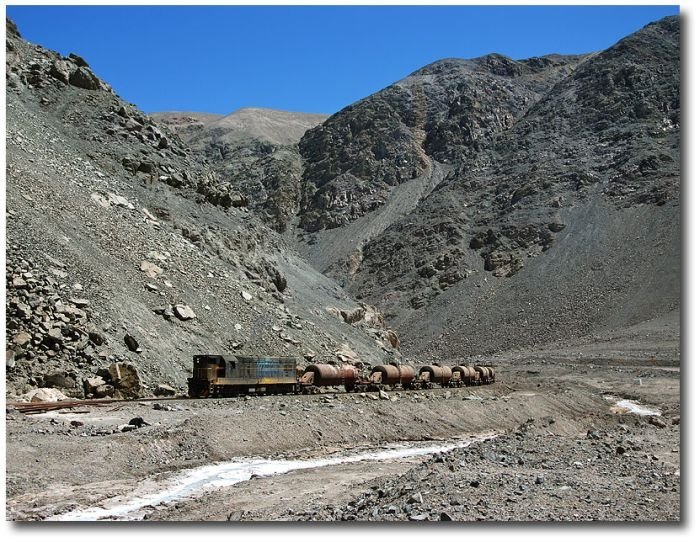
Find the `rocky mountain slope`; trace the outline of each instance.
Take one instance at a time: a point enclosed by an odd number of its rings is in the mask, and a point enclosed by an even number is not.
[[[328,115],[308,113],[298,113],[261,108],[242,108],[228,115],[219,115],[203,113],[186,113],[170,112],[154,113],[152,117],[174,128],[186,128],[192,132],[186,139],[192,150],[203,151],[209,147],[215,146],[219,148],[222,155],[230,151],[226,146],[250,144],[255,141],[280,146],[295,145],[307,131],[326,120]],[[213,149],[206,152],[213,153]]]
[[[23,40],[10,20],[7,24],[7,190],[6,300],[7,390],[12,397],[44,386],[70,396],[139,395],[152,392],[160,383],[184,390],[193,353],[218,352],[297,356],[301,365],[310,359],[376,362],[395,357],[380,314],[349,299],[340,288],[301,259],[240,200],[238,192],[185,145],[176,133],[118,97],[77,54],[65,57]]]
[[[449,59],[431,64],[389,87],[342,110],[320,126],[308,132],[300,141],[300,150],[305,162],[301,225],[307,232],[342,226],[383,205],[394,187],[427,174],[434,167],[432,162],[455,163],[475,154],[507,129],[559,79],[572,70],[582,58],[576,57],[555,57],[515,61],[501,55],[494,54],[471,60]]]
[[[298,142],[305,132],[325,120],[325,115],[288,112],[256,108],[244,108],[224,117],[204,113],[158,113],[153,116],[175,130],[197,157],[209,164],[229,186],[236,189],[243,202],[269,225],[282,233],[299,209],[301,189],[302,161],[298,151]]]
[[[306,162],[301,226],[309,230],[325,229],[303,237],[300,251],[354,295],[380,306],[405,339],[403,344],[413,356],[443,358],[584,337],[623,328],[679,310],[680,297],[680,31],[678,18],[671,17],[650,25],[603,52],[575,58],[550,57],[519,62],[493,55],[472,61],[441,61],[341,112],[306,134],[299,145]],[[391,148],[379,151],[379,142]]]

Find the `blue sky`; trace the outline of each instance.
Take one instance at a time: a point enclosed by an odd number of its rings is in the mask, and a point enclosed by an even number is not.
[[[72,51],[84,57],[99,76],[109,82],[120,96],[148,113],[169,110],[227,113],[242,107],[266,107],[294,111],[332,113],[400,79],[419,68],[443,57],[471,58],[496,51],[516,59],[553,53],[572,54],[602,50],[652,21],[680,12],[678,6],[221,6],[7,6],[7,12],[26,39],[67,55]]]

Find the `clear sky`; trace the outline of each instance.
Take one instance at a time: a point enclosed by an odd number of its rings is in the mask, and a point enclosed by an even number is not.
[[[680,12],[676,6],[250,6],[7,6],[7,12],[27,40],[63,53],[75,52],[87,60],[95,72],[123,98],[149,113],[159,111],[194,111],[228,113],[242,107],[266,107],[293,111],[331,113],[400,79],[424,65],[445,57],[471,58],[496,51],[516,59],[553,53],[572,54],[602,50],[652,21]]]

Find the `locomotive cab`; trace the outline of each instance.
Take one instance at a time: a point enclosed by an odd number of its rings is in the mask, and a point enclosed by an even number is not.
[[[193,357],[193,370],[192,377],[188,379],[189,396],[193,397],[205,397],[209,395],[211,383],[225,375],[225,361],[222,356],[210,355],[197,355]]]

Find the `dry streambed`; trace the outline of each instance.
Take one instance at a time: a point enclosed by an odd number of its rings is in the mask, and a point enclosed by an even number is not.
[[[209,489],[223,489],[254,478],[280,475],[299,470],[322,469],[350,463],[364,463],[367,469],[374,469],[377,462],[394,461],[445,452],[455,449],[466,447],[475,441],[493,437],[491,434],[479,437],[459,439],[448,442],[430,442],[389,444],[377,449],[352,449],[340,454],[333,454],[327,457],[299,459],[280,459],[259,457],[245,458],[238,458],[231,461],[209,465],[189,470],[159,482],[148,480],[140,484],[138,489],[130,494],[109,499],[100,506],[77,510],[47,518],[50,521],[92,521],[104,519],[134,520],[143,519],[145,509],[151,509],[156,506],[193,498]],[[155,485],[162,488],[155,492],[148,492]],[[314,474],[323,477],[323,471]]]

